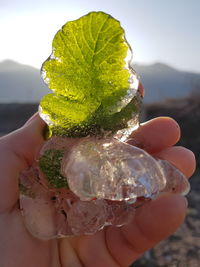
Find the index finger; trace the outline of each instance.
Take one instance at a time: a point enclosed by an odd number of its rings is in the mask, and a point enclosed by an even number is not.
[[[171,118],[169,117],[159,117],[157,118],[156,118],[141,124],[139,128],[132,132],[133,133],[129,136],[129,140],[128,143],[131,144],[136,144],[141,148],[145,150],[150,153],[157,153],[167,148],[172,146],[177,143],[180,138],[180,128],[177,122]]]

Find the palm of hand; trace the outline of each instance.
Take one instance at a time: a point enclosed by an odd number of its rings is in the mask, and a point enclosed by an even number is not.
[[[132,223],[121,228],[109,227],[91,236],[87,236],[71,237],[58,240],[51,240],[45,241],[34,238],[25,228],[18,203],[18,176],[21,171],[31,164],[36,154],[43,143],[42,132],[44,124],[37,116],[22,128],[14,133],[0,139],[0,148],[2,152],[0,160],[1,177],[0,194],[1,199],[0,204],[0,267],[36,267],[58,267],[95,266],[107,266],[112,267],[123,266],[127,266],[145,251],[176,230],[183,220],[185,215],[186,205],[184,197],[176,195],[165,195],[147,204],[136,211],[136,215]],[[195,164],[193,154],[184,148],[176,147],[170,147],[177,142],[179,135],[179,129],[173,120],[164,118],[159,118],[141,127],[141,129],[133,133],[134,137],[140,141],[148,151],[170,161],[178,167],[189,177],[194,170]]]

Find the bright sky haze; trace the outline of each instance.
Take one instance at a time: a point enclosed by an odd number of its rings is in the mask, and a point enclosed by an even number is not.
[[[42,63],[51,54],[51,43],[54,35],[67,21],[76,19],[85,14],[91,11],[103,11],[108,13],[120,21],[122,26],[125,30],[127,39],[133,49],[134,55],[134,61],[141,64],[151,64],[155,62],[162,62],[181,70],[197,72],[200,72],[200,20],[199,16],[200,12],[200,0],[170,0],[166,1],[162,0],[96,0],[36,0],[32,1],[22,0],[0,0],[0,32],[1,36],[0,49],[0,61],[7,59],[15,60],[21,63],[31,65],[40,68]]]

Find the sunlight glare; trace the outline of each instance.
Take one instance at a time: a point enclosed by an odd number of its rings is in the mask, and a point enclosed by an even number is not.
[[[34,14],[26,14],[20,16],[10,17],[4,18],[0,26],[1,37],[1,41],[0,58],[5,59],[11,59],[16,61],[20,63],[31,65],[35,67],[40,68],[44,60],[50,55],[51,51],[51,43],[53,38],[56,33],[62,26],[66,21],[71,20],[76,18],[76,14],[63,14],[59,12],[57,15],[56,13],[52,14],[48,13],[44,14],[37,14],[37,19]]]

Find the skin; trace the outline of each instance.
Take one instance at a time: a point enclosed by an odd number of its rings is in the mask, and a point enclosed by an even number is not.
[[[72,237],[56,240],[42,241],[31,236],[24,226],[18,203],[19,194],[17,178],[20,172],[31,165],[35,157],[44,141],[42,135],[45,125],[37,114],[26,123],[22,128],[0,139],[0,240],[0,266],[3,267],[62,267],[94,266],[99,267],[101,266],[110,267],[128,266],[146,251],[174,232],[182,223],[186,214],[187,202],[183,196],[178,195],[162,194],[156,199],[136,210],[136,215],[133,221],[128,225],[118,228],[110,226],[92,236],[86,236]],[[156,156],[171,162],[181,170],[187,177],[191,176],[195,169],[195,159],[193,153],[185,148],[172,146],[180,139],[180,131],[179,127],[175,121],[166,117],[159,117],[144,124],[137,130],[133,132],[131,137],[137,141],[142,147],[150,153]]]

